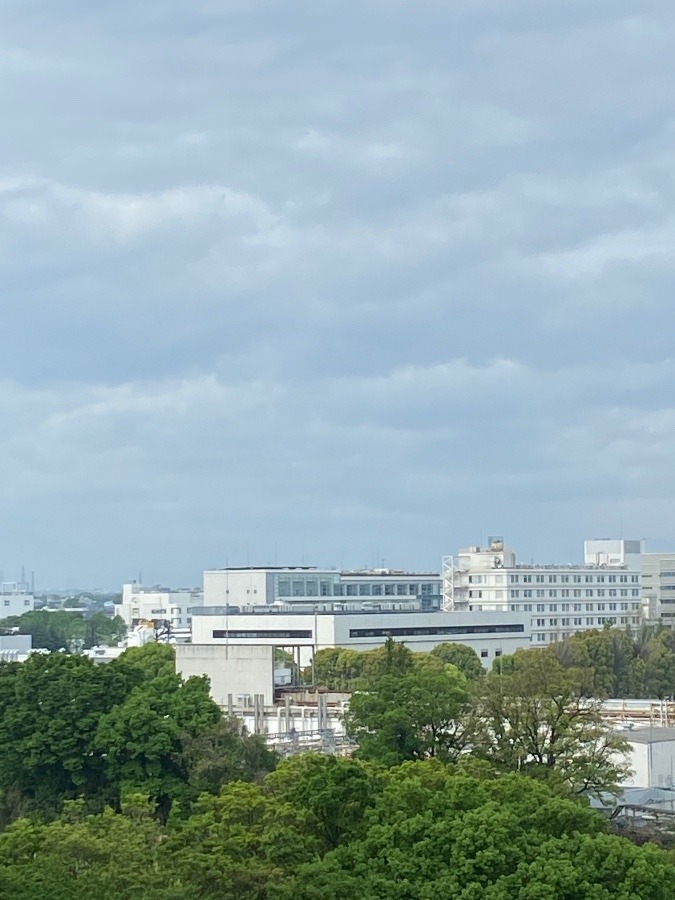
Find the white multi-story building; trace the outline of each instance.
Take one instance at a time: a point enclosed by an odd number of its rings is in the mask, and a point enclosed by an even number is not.
[[[649,621],[659,621],[671,628],[675,625],[675,553],[670,553],[643,553],[642,558],[642,596],[645,618]]]
[[[200,589],[183,589],[173,590],[157,586],[147,587],[133,581],[123,585],[121,602],[114,607],[114,613],[123,619],[128,628],[132,628],[142,622],[161,621],[170,622],[172,629],[188,629],[191,623],[191,608],[203,606],[204,594]]]
[[[26,613],[34,610],[34,596],[27,584],[19,582],[4,582],[0,584],[0,618],[4,619],[9,617],[20,616]]]
[[[440,607],[442,581],[439,573],[412,573],[399,570],[379,569],[356,571],[341,571],[304,566],[300,567],[237,567],[204,571],[204,606],[229,606],[318,605],[341,602],[350,607],[378,609],[406,608],[431,609]]]
[[[446,557],[443,562],[444,610],[449,611],[470,611],[505,610],[530,615],[532,643],[542,644],[558,641],[574,633],[608,625],[621,628],[639,626],[641,622],[641,595],[640,542],[590,541],[586,544],[585,560],[600,559],[601,563],[587,562],[582,565],[525,565],[517,563],[515,553],[505,547],[502,538],[492,538],[487,548],[474,546],[460,551],[456,557]]]
[[[425,612],[419,610],[376,612],[369,610],[331,610],[301,611],[293,609],[262,609],[258,607],[233,613],[230,607],[205,607],[193,610],[192,627],[192,643],[196,645],[264,645],[296,650],[304,665],[319,648],[346,647],[358,650],[371,650],[381,646],[390,638],[404,643],[414,651],[428,652],[440,643],[453,642],[464,644],[474,649],[485,667],[489,667],[494,659],[530,645],[530,615],[510,611],[445,613],[439,611]]]

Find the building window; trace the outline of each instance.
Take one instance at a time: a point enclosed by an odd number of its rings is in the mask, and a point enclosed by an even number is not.
[[[372,596],[381,596],[382,594],[383,589],[381,584],[373,584],[372,587]]]
[[[543,598],[545,595],[545,591],[541,589],[537,589],[536,592],[537,599],[538,598]]]
[[[523,578],[523,582],[528,583],[532,583],[532,575],[524,575]]]
[[[525,589],[523,592],[524,597],[529,598],[533,597],[532,596],[532,589]]]
[[[581,590],[579,589],[574,589],[573,592],[573,596],[576,597],[581,597]]]
[[[346,592],[347,596],[356,596],[357,594],[357,585],[353,584],[347,584],[346,588]]]
[[[536,604],[536,611],[539,612],[544,612],[545,610],[545,604],[541,603],[537,603],[539,604]]]
[[[597,592],[597,596],[600,597],[604,597],[605,595],[605,590],[603,589],[598,589]]]
[[[553,618],[549,620],[550,627],[551,626],[556,626],[558,625],[558,621],[557,618]]]
[[[523,608],[525,612],[531,612],[532,610],[532,604],[525,604]]]
[[[546,640],[546,635],[543,633],[538,633],[536,636],[538,642],[545,642]]]
[[[549,604],[549,611],[552,612],[557,612],[557,604],[555,603],[551,604]]]
[[[557,590],[554,589],[549,591],[549,597],[553,597],[553,598],[557,597]]]
[[[483,576],[479,575],[469,575],[469,584],[482,584],[483,580]],[[518,578],[517,576],[512,575],[510,579],[512,583],[517,582]]]
[[[488,650],[486,649],[481,649],[480,654],[482,659],[483,658],[488,658],[489,654]]]
[[[359,596],[371,596],[371,586],[368,584],[359,584]]]
[[[582,624],[582,619],[579,617],[575,617],[574,620],[574,625],[577,626],[581,626]]]
[[[535,578],[536,582],[539,583],[544,583],[544,576],[542,575],[536,575]]]
[[[590,626],[592,626],[594,623],[594,619],[590,617],[587,617],[586,620],[586,624]]]
[[[293,580],[293,596],[297,597],[304,596],[304,580]]]
[[[392,584],[386,584],[384,585],[385,591],[385,595],[388,596],[393,596],[394,594],[394,585]]]
[[[448,635],[491,634],[514,633],[524,633],[525,626],[521,624],[487,624],[484,625],[422,626],[379,628],[352,628],[349,632],[350,638],[393,637]]]
[[[545,619],[543,618],[538,618],[537,620],[536,618],[536,623],[537,627],[544,627],[545,623]]]
[[[278,589],[277,594],[281,597],[287,597],[291,596],[291,584],[289,579],[279,579],[278,584]]]
[[[605,611],[605,603],[598,603],[597,606],[597,610],[600,611]]]
[[[569,583],[569,576],[567,575],[562,575],[561,578],[561,582],[565,583]]]
[[[511,596],[514,598],[518,598],[519,596],[519,590],[512,590],[511,592]]]
[[[213,639],[234,639],[238,638],[247,639],[275,639],[312,638],[312,630],[290,629],[269,629],[253,630],[231,629],[226,630],[218,629],[212,632]]]
[[[574,603],[573,606],[573,610],[576,612],[581,611],[582,607],[582,604],[578,603]]]

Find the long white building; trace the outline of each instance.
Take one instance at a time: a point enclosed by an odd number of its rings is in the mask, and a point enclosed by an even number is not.
[[[359,650],[371,650],[383,645],[389,637],[404,643],[413,651],[428,652],[440,643],[453,642],[464,644],[474,649],[485,667],[491,666],[494,659],[530,645],[530,615],[508,611],[488,612],[452,612],[393,611],[387,612],[334,610],[296,611],[291,609],[267,610],[250,608],[245,611],[233,613],[229,607],[205,607],[193,610],[192,623],[192,643],[196,645],[264,645],[287,649],[300,648],[303,664],[318,650],[333,647],[344,647]]]
[[[526,614],[530,617],[532,643],[542,644],[558,641],[576,632],[603,627],[607,624],[613,627],[638,627],[641,622],[641,542],[600,540],[585,542],[585,564],[573,565],[518,564],[514,551],[506,548],[501,538],[492,538],[486,548],[475,546],[460,551],[456,557],[446,557],[443,562],[443,608],[449,612],[484,611],[507,611]]]

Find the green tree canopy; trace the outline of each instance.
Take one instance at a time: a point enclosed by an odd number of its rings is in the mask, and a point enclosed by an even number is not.
[[[347,732],[358,741],[358,757],[392,765],[408,760],[436,757],[446,760],[454,758],[465,745],[465,733],[462,720],[467,709],[468,697],[466,678],[454,667],[447,666],[440,672],[425,669],[399,674],[384,675],[375,680],[370,689],[353,693],[346,719]]]
[[[566,669],[547,651],[523,651],[515,654],[513,674],[501,675],[493,672],[475,685],[473,710],[473,751],[508,767],[559,780],[571,790],[598,793],[614,790],[628,773],[621,756],[628,746],[601,718],[599,703],[589,697],[592,687],[592,670]]]
[[[462,644],[446,642],[438,645],[432,649],[431,654],[447,664],[454,665],[469,680],[473,680],[480,677],[485,673],[479,657],[472,648]]]

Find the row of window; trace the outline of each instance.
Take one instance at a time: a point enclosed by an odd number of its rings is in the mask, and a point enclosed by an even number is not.
[[[287,579],[279,578],[276,593],[276,597],[360,596],[358,597],[383,596],[417,596],[421,594],[427,595],[440,593],[440,584],[425,583],[421,584],[415,583],[332,583],[328,581],[319,581],[311,579]]]
[[[558,606],[561,612],[569,612],[570,608],[575,612],[580,612],[584,610],[588,612],[599,611],[597,612],[614,611],[639,610],[640,604],[635,602],[631,603],[624,602],[620,603],[612,602],[607,603],[601,602],[595,603],[563,603],[559,604],[555,603],[543,604],[545,603],[529,604],[510,604],[510,610],[514,612],[530,612],[534,611],[539,612],[558,612]]]
[[[543,590],[545,589],[525,589],[522,591],[523,597],[528,598],[535,596],[540,599],[546,596],[551,598],[572,596],[577,598],[582,596],[591,598],[595,596],[599,598],[607,596],[612,597],[629,597],[629,589],[625,588],[621,589],[609,588],[611,589],[588,589],[584,590],[580,589],[563,589],[559,591],[555,589]],[[520,589],[511,589],[510,594],[511,598],[516,598],[520,597]],[[630,596],[635,597],[639,597],[639,589],[630,589]],[[476,592],[469,591],[469,595],[475,594]],[[482,592],[479,591],[478,594],[482,596]]]
[[[558,631],[548,633],[546,632],[538,632],[532,635],[533,642],[543,643],[548,642],[552,643],[558,641],[563,637],[573,634],[573,632],[562,633]]]
[[[639,579],[638,575],[630,575],[626,574],[614,575],[597,574],[575,575],[554,575],[510,574],[509,579],[510,583],[514,584],[523,583],[577,583],[595,584],[610,583],[638,583]],[[482,576],[472,576],[480,578]],[[471,576],[469,580],[471,583]]]
[[[5,599],[4,601],[4,605],[5,607],[9,607],[11,603],[10,599]],[[28,598],[29,599],[24,599],[24,606],[30,606],[31,602],[32,601]]]
[[[583,617],[565,618],[560,619],[556,618],[550,618],[547,623],[546,619],[542,618],[536,619],[536,627],[541,628],[547,625],[557,627],[559,623],[563,627],[569,627],[573,620],[573,625],[578,627],[584,625],[593,627],[596,623],[595,617],[585,617],[585,623]],[[597,624],[602,626],[606,623],[613,625],[617,625],[617,617],[597,617]],[[628,616],[620,617],[620,623],[624,625],[628,623]]]

